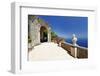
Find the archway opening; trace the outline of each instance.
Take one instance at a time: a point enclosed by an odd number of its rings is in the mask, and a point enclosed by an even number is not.
[[[46,27],[42,26],[41,25],[40,32],[40,42],[47,42],[48,40],[48,32]]]

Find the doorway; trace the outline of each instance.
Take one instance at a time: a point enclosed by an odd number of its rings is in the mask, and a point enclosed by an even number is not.
[[[40,31],[40,41],[41,43],[49,41],[48,40],[48,32],[46,27],[45,26],[41,26]]]

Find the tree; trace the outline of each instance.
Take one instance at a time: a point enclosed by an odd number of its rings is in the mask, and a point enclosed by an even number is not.
[[[51,39],[58,37],[56,33],[52,31],[51,34]]]

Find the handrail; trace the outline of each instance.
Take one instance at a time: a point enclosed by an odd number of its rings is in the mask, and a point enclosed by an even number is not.
[[[67,51],[71,56],[79,58],[87,58],[88,56],[88,49],[84,47],[77,45],[76,46],[70,43],[64,42],[61,44],[61,47]]]
[[[77,48],[80,48],[88,50],[86,47],[83,47],[78,45],[76,46],[72,44],[67,42],[62,42],[64,43]]]

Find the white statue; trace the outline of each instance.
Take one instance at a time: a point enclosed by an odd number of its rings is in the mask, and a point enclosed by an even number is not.
[[[77,44],[76,41],[77,43],[77,38],[75,34],[73,34],[72,41],[74,46],[78,45]]]
[[[77,46],[77,44],[76,41],[77,43],[77,38],[75,34],[73,34],[72,41],[74,46]],[[75,53],[75,58],[77,58],[77,47],[72,48],[74,49]]]

